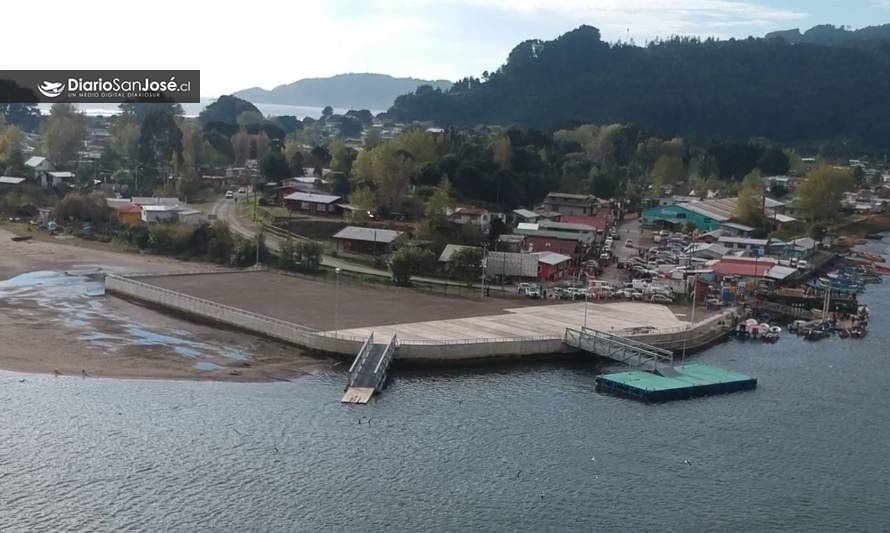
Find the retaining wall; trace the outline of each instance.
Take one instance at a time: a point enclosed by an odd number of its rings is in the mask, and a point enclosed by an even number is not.
[[[693,326],[688,328],[680,328],[649,334],[626,335],[631,339],[675,352],[685,349],[691,351],[705,348],[719,341],[728,335],[732,330],[737,318],[735,311],[730,310],[697,323]]]
[[[198,318],[223,324],[319,352],[343,356],[354,357],[366,339],[322,332],[293,323],[174,291],[139,281],[137,276],[123,276],[108,274],[105,279],[106,292],[141,301]],[[563,341],[562,337],[522,337],[497,339],[472,339],[448,341],[401,340],[398,359],[420,361],[452,361],[518,357],[566,353],[572,351]],[[722,339],[734,323],[734,312],[730,311],[701,322],[690,328],[682,328],[650,334],[625,335],[634,340],[677,352],[685,347],[689,351],[704,348]],[[199,274],[201,272],[184,272],[175,275]],[[216,270],[221,274],[233,270]]]
[[[207,300],[149,284],[130,277],[107,275],[105,279],[107,293],[137,300],[205,320],[209,320],[313,350],[330,354],[354,357],[364,342],[365,338],[347,337],[317,331],[300,325]],[[516,357],[563,353],[568,351],[561,338],[534,337],[509,339],[473,339],[454,341],[401,341],[397,358],[406,360],[429,361],[468,360],[501,357]],[[188,275],[192,273],[182,273],[176,275]]]

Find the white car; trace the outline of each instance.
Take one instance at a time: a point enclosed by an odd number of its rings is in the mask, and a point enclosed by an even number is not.
[[[244,187],[240,187],[237,192],[240,194],[245,194],[246,192],[246,188]]]
[[[651,296],[650,301],[654,303],[669,304],[673,304],[673,299],[663,294],[656,293]]]
[[[226,190],[225,197],[226,199],[230,199],[234,198],[234,194],[233,191],[229,190],[227,192]]]

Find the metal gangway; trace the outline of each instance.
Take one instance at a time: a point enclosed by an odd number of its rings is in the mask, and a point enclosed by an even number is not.
[[[389,366],[398,349],[398,341],[395,333],[387,344],[375,344],[372,332],[359,351],[349,370],[349,377],[345,393],[340,402],[358,404],[367,404],[374,393],[382,390],[385,385]]]
[[[589,328],[573,329],[567,327],[564,337],[564,342],[571,347],[620,362],[628,365],[637,369],[650,371],[663,375],[673,375],[673,352],[628,338]]]

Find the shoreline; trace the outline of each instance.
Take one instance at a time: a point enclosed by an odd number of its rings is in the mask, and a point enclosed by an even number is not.
[[[288,381],[332,368],[334,361],[276,342],[235,331],[229,331],[188,322],[114,297],[90,298],[76,277],[30,281],[25,284],[8,283],[14,278],[38,272],[56,273],[59,278],[67,271],[94,267],[116,272],[162,272],[194,270],[197,264],[164,257],[136,254],[39,239],[18,242],[10,240],[15,233],[0,224],[0,347],[0,370],[32,374],[51,375],[57,370],[67,376],[80,376],[83,369],[92,378],[133,379],[161,379],[232,382],[263,382]]]

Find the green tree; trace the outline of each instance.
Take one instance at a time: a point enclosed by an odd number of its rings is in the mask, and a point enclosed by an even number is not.
[[[764,214],[763,205],[765,192],[761,176],[760,170],[755,169],[746,176],[743,181],[738,195],[736,209],[734,216],[743,223],[756,228],[763,227],[764,221]]]
[[[119,105],[122,114],[130,115],[136,118],[137,124],[141,125],[149,114],[153,112],[157,112],[169,114],[178,117],[182,116],[184,112],[181,104],[177,103],[158,102],[154,103],[141,103],[127,102]]]
[[[446,213],[448,209],[454,206],[454,201],[451,190],[451,185],[447,176],[443,176],[438,186],[434,188],[433,193],[427,201],[424,212],[426,218],[435,223],[443,222],[446,218]]]
[[[174,115],[167,111],[159,109],[149,112],[142,123],[139,141],[138,156],[140,187],[144,190],[153,182],[170,176],[175,168],[179,168],[182,163],[182,133],[175,121]]]
[[[353,214],[353,221],[360,222],[366,220],[369,212],[373,212],[378,206],[376,200],[376,196],[370,188],[366,187],[360,187],[349,193],[349,203],[357,209]]]
[[[353,149],[347,146],[341,141],[334,141],[327,147],[331,157],[331,169],[335,171],[347,173],[351,171],[352,165],[357,156],[357,152]]]
[[[295,257],[297,265],[299,269],[308,272],[316,272],[320,269],[323,252],[323,248],[322,244],[316,241],[308,240],[303,240],[296,244],[295,249],[296,256]]]
[[[192,170],[196,173],[199,173],[204,164],[205,141],[203,131],[199,124],[190,120],[182,123],[180,127],[182,134],[183,156],[184,165]]]
[[[227,224],[222,221],[217,221],[211,226],[209,239],[207,245],[207,256],[210,261],[221,264],[225,264],[230,262],[235,248],[235,242]]]
[[[279,258],[278,265],[280,269],[291,271],[297,270],[296,249],[295,241],[289,237],[279,246]]]
[[[764,175],[770,176],[783,175],[787,174],[790,168],[790,161],[788,155],[780,149],[775,147],[772,147],[765,150],[763,154],[758,161],[757,165]]]
[[[22,149],[23,135],[20,129],[14,125],[0,125],[0,161],[7,161],[11,158],[13,153]]]
[[[392,253],[389,260],[389,266],[393,280],[397,285],[406,286],[410,285],[411,277],[414,275],[430,271],[435,263],[436,257],[431,251],[415,247],[405,246]]]
[[[665,155],[658,158],[652,173],[653,188],[661,194],[665,187],[678,183],[684,180],[686,176],[686,172],[685,167],[681,158],[673,155]]]
[[[480,247],[474,247],[460,248],[452,254],[450,263],[453,270],[459,279],[466,281],[468,285],[481,278],[482,271],[483,251]]]
[[[52,104],[49,116],[44,122],[41,128],[41,151],[48,159],[56,165],[64,166],[76,160],[86,138],[87,132],[87,121],[85,115],[79,111],[74,104],[66,103]]]
[[[234,154],[235,165],[243,165],[250,156],[250,149],[251,147],[250,136],[245,128],[240,128],[231,138],[231,143]]]
[[[285,155],[291,170],[291,176],[295,176],[300,177],[304,175],[305,160],[305,156],[302,150],[301,144],[293,140],[287,140],[285,147]]]
[[[110,218],[111,210],[108,206],[104,196],[99,192],[85,194],[73,193],[67,195],[59,201],[54,210],[56,218],[63,221],[75,221],[97,223],[107,222]]]
[[[498,165],[501,170],[512,170],[513,149],[511,140],[507,134],[498,138],[495,142],[493,148],[493,154],[494,162]]]
[[[238,114],[236,121],[237,125],[245,128],[249,126],[254,126],[262,124],[265,121],[263,116],[258,110],[245,110]]]
[[[807,178],[798,189],[798,196],[801,207],[807,215],[808,219],[813,221],[830,220],[837,217],[841,204],[843,193],[851,190],[854,186],[854,179],[852,173],[849,169],[839,169],[824,165],[814,169],[807,174]]]
[[[38,130],[41,120],[40,110],[36,104],[12,103],[0,103],[0,116],[4,117],[7,123],[18,127],[26,131],[33,132]]]
[[[124,112],[111,119],[111,125],[110,129],[111,139],[111,146],[113,150],[130,168],[134,168],[138,157],[138,152],[141,122],[134,113]]]

